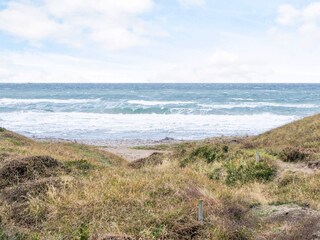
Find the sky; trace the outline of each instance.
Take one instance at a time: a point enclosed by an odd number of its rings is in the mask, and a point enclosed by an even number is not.
[[[320,1],[296,0],[231,0],[225,1],[215,0],[62,0],[0,0],[0,83],[51,83],[60,82],[71,83],[75,82],[122,83],[181,83],[320,83]]]

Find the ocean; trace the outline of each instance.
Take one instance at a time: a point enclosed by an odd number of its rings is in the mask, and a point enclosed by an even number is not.
[[[48,138],[89,141],[110,140],[134,140],[138,139],[153,140],[160,140],[167,137],[184,140],[192,140],[220,136],[234,136],[255,135],[295,120],[320,112],[320,84],[0,84],[0,126],[31,137],[40,138]]]

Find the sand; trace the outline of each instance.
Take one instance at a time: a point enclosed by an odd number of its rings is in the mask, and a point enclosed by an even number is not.
[[[118,146],[120,147],[109,147],[101,148],[104,150],[114,154],[128,161],[128,162],[132,162],[140,159],[149,157],[150,156],[154,153],[168,153],[168,151],[149,150],[138,149],[134,149],[129,147]]]
[[[136,149],[133,147],[144,146],[155,146],[163,144],[173,144],[177,143],[186,142],[183,140],[179,140],[168,138],[163,139],[159,140],[137,139],[127,140],[70,140],[63,139],[41,138],[33,138],[38,141],[67,142],[71,142],[82,143],[86,144],[100,147],[100,149],[107,151],[120,157],[128,161],[128,162],[132,162],[140,159],[149,157],[154,153],[169,153],[169,151],[164,151],[148,149],[149,150],[141,149]]]

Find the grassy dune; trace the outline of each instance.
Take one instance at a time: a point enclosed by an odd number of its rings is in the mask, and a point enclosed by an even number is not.
[[[318,162],[320,151],[320,114],[271,131],[256,137],[216,139],[160,147],[171,151],[167,154],[157,154],[129,165],[123,159],[93,147],[74,143],[37,142],[0,128],[0,239],[178,239],[302,239],[313,239],[320,230],[320,174]],[[200,199],[204,201],[204,220],[201,224],[197,219],[197,204]],[[260,158],[257,162],[257,151]]]
[[[316,159],[320,159],[320,114],[318,114],[313,116],[305,118],[301,120],[297,121],[293,124],[289,124],[268,132],[257,137],[253,138],[253,143],[258,146],[272,150],[279,153],[284,150],[287,150],[287,153],[296,151],[305,154],[305,158],[311,160]]]

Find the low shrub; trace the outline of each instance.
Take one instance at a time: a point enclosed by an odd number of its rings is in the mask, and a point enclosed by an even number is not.
[[[61,163],[55,159],[49,156],[33,156],[31,157],[19,158],[8,161],[4,163],[0,169],[0,189],[10,186],[29,181],[47,177],[52,177],[57,176],[59,172],[63,171]]]
[[[275,167],[271,166],[266,162],[247,161],[249,162],[237,164],[233,162],[230,162],[225,165],[226,169],[226,184],[231,185],[233,185],[237,183],[243,184],[256,181],[263,182],[268,181],[272,179],[276,172]]]
[[[5,128],[0,127],[0,132],[4,132],[5,130]]]
[[[224,146],[212,145],[214,146],[209,145],[205,145],[195,149],[190,155],[191,158],[197,157],[205,159],[207,163],[210,163],[218,159],[220,159],[224,157],[225,153],[229,152],[228,151],[228,146]]]
[[[188,164],[194,162],[198,159],[204,159],[208,164],[220,159],[222,159],[225,157],[229,150],[228,146],[224,145],[220,146],[221,145],[203,145],[205,146],[200,146],[196,148],[190,153],[188,157],[184,158],[180,163],[180,167],[184,167]]]
[[[305,160],[308,156],[309,155],[302,150],[298,148],[294,148],[288,147],[286,148],[285,148],[280,152],[280,156],[281,160],[285,161],[286,162],[296,162]]]

